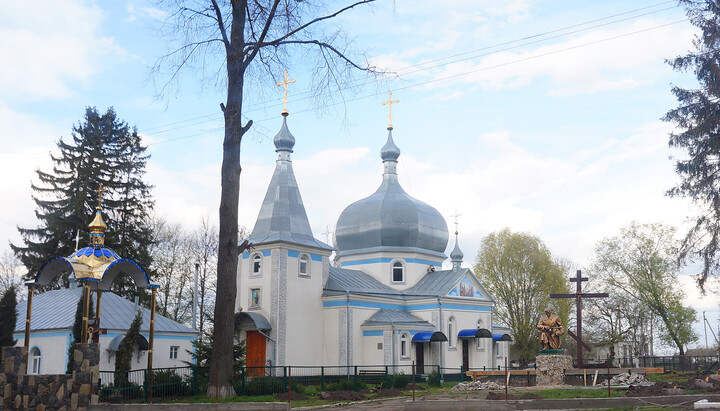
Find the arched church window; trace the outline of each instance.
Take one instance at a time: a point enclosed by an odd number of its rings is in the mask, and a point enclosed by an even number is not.
[[[455,347],[455,340],[456,336],[454,335],[455,325],[455,321],[454,317],[451,317],[448,321],[448,332],[447,339],[448,337],[449,347],[452,347],[451,348]]]
[[[299,266],[299,275],[302,276],[309,276],[309,259],[307,255],[301,255],[298,262]]]
[[[403,358],[407,358],[409,357],[408,348],[408,337],[407,333],[403,333],[401,336],[400,343],[400,349],[401,357]]]
[[[404,266],[402,262],[398,261],[397,261],[393,263],[392,268],[392,281],[395,282],[403,282],[405,281],[404,272]]]
[[[484,350],[485,348],[485,338],[476,338],[477,344],[477,348],[481,350]],[[482,326],[483,324],[482,319],[479,319],[477,323],[477,328],[479,329],[483,328]]]
[[[252,274],[255,275],[259,275],[261,274],[262,262],[262,258],[260,254],[254,254],[252,258]]]
[[[31,369],[31,374],[39,374],[41,370],[41,353],[40,349],[36,346],[34,347],[33,347],[30,353]]]

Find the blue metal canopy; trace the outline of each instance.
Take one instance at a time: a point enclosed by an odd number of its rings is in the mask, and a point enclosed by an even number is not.
[[[458,338],[493,338],[492,334],[489,330],[480,328],[481,329],[466,329],[460,330],[458,334]]]
[[[262,314],[254,312],[240,312],[235,314],[235,327],[241,330],[246,330],[244,331],[253,330],[271,330],[272,328],[269,322]]]
[[[412,342],[416,343],[429,342],[441,342],[448,341],[447,337],[441,332],[437,331],[435,332],[420,332],[415,334],[412,339]]]
[[[493,334],[492,338],[493,338],[494,341],[512,341],[511,336],[508,334]]]

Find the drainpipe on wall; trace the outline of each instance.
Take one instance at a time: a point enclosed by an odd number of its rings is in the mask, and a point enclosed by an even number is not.
[[[441,333],[443,329],[443,313],[442,306],[441,297],[438,296],[437,299],[439,307],[439,326]],[[442,370],[444,367],[444,348],[441,342],[440,347],[440,377],[441,381],[443,380],[442,375]],[[451,339],[451,336],[447,337]]]
[[[350,365],[350,326],[349,321],[350,317],[349,312],[350,292],[346,292],[346,366],[349,367]]]
[[[396,364],[396,360],[395,339],[395,333],[396,331],[394,322],[391,322],[391,327],[392,331],[391,338],[392,363],[393,369],[393,374],[395,374]]]
[[[268,340],[270,340],[273,344],[273,358],[277,359],[277,342],[273,339],[267,334],[261,330],[259,329],[257,329],[258,333],[263,336]]]

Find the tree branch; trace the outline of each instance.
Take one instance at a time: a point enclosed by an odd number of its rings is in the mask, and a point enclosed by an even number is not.
[[[274,0],[272,7],[265,22],[265,24],[259,38],[255,44],[252,48],[252,52],[248,55],[243,62],[243,66],[247,67],[252,61],[263,46],[263,42],[268,32],[272,22],[275,16],[276,11],[279,4],[280,0]]]
[[[319,46],[320,48],[327,49],[331,51],[343,60],[348,64],[359,70],[364,71],[371,71],[374,67],[362,67],[347,57],[341,52],[331,45],[327,43],[321,41],[315,40],[284,40],[286,41],[281,41],[259,44],[258,48],[271,45],[276,46],[291,44],[313,44]]]
[[[312,25],[321,21],[335,17],[340,14],[356,7],[363,4],[371,3],[377,0],[362,0],[356,2],[341,9],[332,14],[316,18],[305,24],[300,26],[294,30],[291,31],[269,43],[271,44],[282,41],[288,38]]]
[[[224,22],[220,8],[218,5],[216,0],[211,0],[213,9],[214,9],[217,18],[216,19],[217,24],[222,37],[222,41],[229,52],[231,44],[228,38]]]

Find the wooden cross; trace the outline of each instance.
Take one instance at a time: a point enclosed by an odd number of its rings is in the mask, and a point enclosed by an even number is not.
[[[381,105],[388,105],[389,107],[389,124],[387,128],[390,130],[393,129],[392,122],[392,104],[401,102],[397,99],[393,100],[392,97],[392,93],[390,90],[389,95],[389,100],[381,103],[383,104]]]
[[[295,82],[295,79],[289,80],[288,77],[288,71],[284,69],[284,80],[275,84],[278,86],[282,85],[284,88],[283,106],[283,110],[280,114],[286,115],[290,113],[287,109],[287,93],[288,85]]]
[[[563,298],[575,298],[576,302],[577,318],[577,336],[568,329],[568,334],[577,341],[577,362],[578,368],[583,368],[583,358],[582,347],[591,352],[591,348],[586,343],[582,341],[582,298],[601,298],[608,297],[609,293],[583,293],[581,285],[582,281],[588,281],[588,277],[581,277],[581,270],[577,270],[576,277],[571,277],[570,282],[576,282],[576,293],[572,294],[550,294],[550,298],[556,299]]]
[[[98,195],[98,203],[97,210],[101,210],[103,208],[101,207],[102,201],[102,194],[105,190],[103,189],[103,185],[102,183],[98,186],[100,187],[96,190],[95,191]]]

